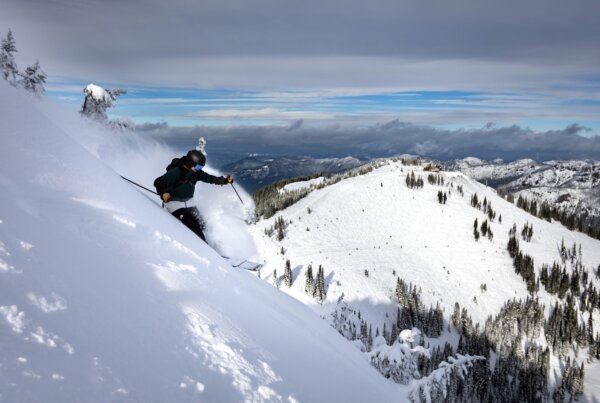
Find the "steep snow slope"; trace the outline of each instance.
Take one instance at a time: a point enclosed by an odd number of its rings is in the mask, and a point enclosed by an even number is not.
[[[54,123],[19,93],[0,82],[0,112],[3,130],[0,139],[0,187],[3,199],[0,205],[0,401],[91,401],[219,401],[399,401],[405,396],[403,389],[381,378],[360,354],[306,307],[255,278],[251,273],[230,268],[224,260],[179,223],[70,138]]]
[[[570,231],[558,224],[537,219],[496,195],[495,191],[459,173],[445,172],[446,185],[453,181],[454,187],[430,185],[426,182],[423,189],[409,189],[405,182],[407,174],[414,170],[425,179],[427,174],[417,167],[403,166],[395,161],[366,175],[350,178],[311,193],[305,198],[268,220],[259,221],[254,231],[262,256],[267,260],[265,281],[272,282],[273,269],[281,277],[286,259],[290,259],[294,280],[291,289],[281,285],[281,289],[309,305],[322,316],[329,317],[342,300],[362,313],[364,317],[381,331],[384,323],[390,328],[395,319],[395,289],[397,276],[420,287],[425,304],[434,306],[439,301],[447,321],[456,302],[467,309],[475,321],[483,324],[488,316],[497,314],[504,303],[513,298],[525,298],[528,294],[524,281],[515,272],[506,248],[509,230],[515,222],[519,233],[525,222],[534,225],[532,242],[521,242],[521,249],[535,259],[537,276],[542,264],[559,260],[558,246],[563,238],[566,245],[581,244],[584,265],[593,273],[600,262],[600,242],[580,233]],[[471,207],[470,198],[476,192],[481,202],[486,197],[502,220],[496,219],[491,225],[494,236],[492,241],[484,237],[476,242],[473,235],[473,223],[476,218],[480,224],[486,218],[482,211]],[[310,262],[315,270],[323,264],[328,291],[326,300],[320,305],[304,293],[306,268]],[[273,225],[278,216],[289,222],[282,242],[265,234],[265,229]],[[539,295],[547,314],[557,298],[542,290]],[[452,192],[445,205],[438,204],[437,191]],[[592,390],[590,380],[596,364],[586,367],[588,391]],[[459,185],[465,190],[462,197],[456,189]],[[594,318],[597,327],[599,318],[596,310]],[[594,283],[597,288],[600,282],[595,277]],[[484,284],[488,291],[480,289]]]

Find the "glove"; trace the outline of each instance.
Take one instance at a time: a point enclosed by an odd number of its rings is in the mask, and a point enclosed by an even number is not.
[[[170,200],[171,196],[170,193],[163,193],[161,197],[162,197],[163,202],[166,203]]]
[[[230,175],[228,175],[225,179],[227,184],[232,184],[234,181],[233,177]]]

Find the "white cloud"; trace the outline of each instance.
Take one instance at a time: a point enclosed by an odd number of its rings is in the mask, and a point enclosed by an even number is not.
[[[214,119],[237,120],[249,119],[254,120],[294,120],[303,119],[326,120],[331,120],[336,118],[335,114],[325,112],[307,111],[289,111],[270,108],[265,108],[261,109],[226,109],[202,111],[191,113],[187,116],[202,119]]]

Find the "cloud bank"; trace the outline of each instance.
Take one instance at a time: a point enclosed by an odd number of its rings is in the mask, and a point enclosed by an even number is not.
[[[149,124],[138,126],[137,132],[164,141],[177,148],[183,149],[193,146],[200,135],[208,139],[208,149],[218,152],[272,154],[307,155],[316,157],[353,156],[364,158],[380,157],[409,153],[440,159],[450,159],[474,156],[489,160],[499,158],[510,161],[522,158],[531,158],[541,161],[556,159],[589,159],[600,160],[600,136],[589,134],[589,129],[574,123],[560,130],[536,131],[515,125],[500,127],[490,123],[481,128],[453,130],[413,124],[396,120],[387,123],[365,127],[335,125],[310,127],[299,120],[288,127],[275,126],[198,127],[188,128],[169,127],[165,124]]]

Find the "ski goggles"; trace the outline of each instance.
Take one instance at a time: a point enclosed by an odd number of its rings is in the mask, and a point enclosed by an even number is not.
[[[194,167],[195,171],[199,171],[203,169],[205,167],[199,164],[198,164]]]

